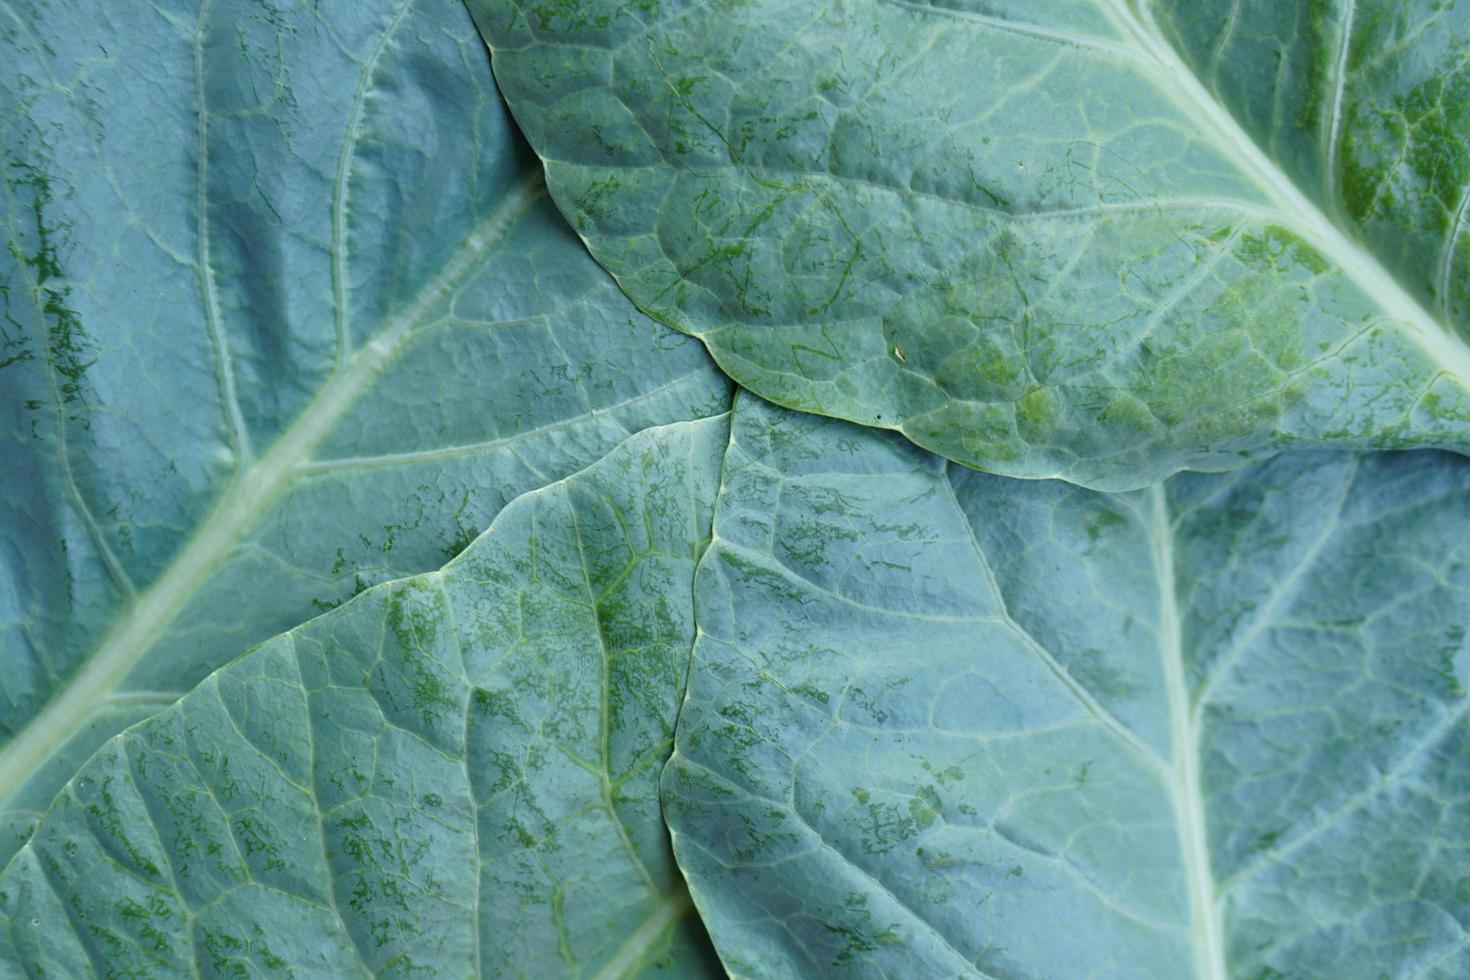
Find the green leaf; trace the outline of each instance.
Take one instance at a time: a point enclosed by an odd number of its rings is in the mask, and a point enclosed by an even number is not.
[[[441,571],[374,587],[341,607],[266,643],[208,678],[174,705],[109,741],[77,774],[0,879],[0,973],[55,976],[397,976],[708,975],[716,968],[671,854],[659,811],[656,782],[669,748],[694,634],[691,588],[695,562],[705,545],[728,424],[723,417],[644,430],[584,472],[525,495],[506,507],[484,535]]]
[[[634,430],[725,411],[728,385],[698,346],[640,315],[587,255],[545,199],[537,163],[513,133],[470,18],[455,0],[400,0],[281,6],[232,0],[151,4],[25,2],[0,10],[0,233],[0,622],[0,860],[13,851],[64,780],[105,738],[172,701],[228,658],[382,581],[437,568],[484,528],[508,500],[590,464]]]
[[[1186,60],[1255,140],[1323,210],[1351,229],[1428,309],[1465,336],[1470,319],[1470,146],[1470,68],[1463,55],[1470,34],[1470,15],[1461,5],[1422,0],[1388,4],[1341,0],[1333,3],[1286,5],[1256,0],[1161,1],[1157,4],[1159,23]]]
[[[1470,462],[1451,454],[1288,454],[1227,476],[1188,474],[1146,491],[1114,494],[981,475],[919,452],[898,437],[739,400],[709,546],[695,584],[699,636],[663,795],[678,859],[726,967],[744,976],[1237,977],[1456,977],[1470,972],[1470,768],[1470,642]]]
[[[1331,2],[1084,0],[1046,3],[775,0],[645,3],[470,0],[512,110],[545,164],[553,197],[631,298],[654,317],[701,338],[727,373],[760,395],[787,406],[900,430],[920,445],[980,469],[1021,477],[1059,477],[1104,489],[1133,489],[1183,468],[1225,469],[1285,447],[1470,449],[1470,270],[1467,24],[1463,4]]]

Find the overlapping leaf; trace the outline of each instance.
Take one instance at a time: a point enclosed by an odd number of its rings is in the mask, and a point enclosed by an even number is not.
[[[751,399],[738,403],[713,529],[695,593],[699,633],[673,759],[665,775],[665,806],[680,863],[727,967],[740,976],[1457,977],[1470,970],[1470,796],[1470,644],[1470,462],[1452,454],[1288,454],[1228,476],[1184,475],[1145,492],[1110,494],[980,475],[929,456],[891,435],[771,408]]]
[[[1429,0],[1349,0],[1320,4],[1280,4],[1262,0],[1186,2],[1161,0],[1156,5],[1160,27],[1195,71],[1254,139],[1328,213],[1354,231],[1430,311],[1465,337],[1470,319],[1470,148],[1464,137],[1470,125],[1470,5]]]
[[[583,474],[521,499],[444,572],[379,587],[240,659],[169,710],[109,742],[68,787],[0,880],[2,962],[73,976],[124,965],[155,974],[292,968],[302,975],[423,972],[540,975],[713,970],[669,852],[663,823],[726,969],[737,975],[1457,976],[1466,969],[1470,822],[1465,810],[1470,592],[1470,466],[1452,454],[1290,454],[1226,476],[1185,475],[1145,492],[1113,494],[978,475],[873,431],[740,398],[728,444],[721,418],[646,430]]]
[[[984,470],[1025,477],[1056,476],[1107,489],[1135,488],[1184,467],[1222,468],[1288,446],[1470,448],[1470,325],[1467,314],[1470,85],[1470,5],[1462,2],[1186,3],[1098,0],[1039,3],[782,0],[559,4],[540,0],[471,0],[511,107],[546,166],[552,194],[597,256],[643,310],[704,340],[720,364],[744,386],[788,406],[900,430],[921,445]]]
[[[0,878],[0,976],[399,976],[706,975],[714,965],[668,846],[656,796],[694,636],[691,594],[694,564],[705,544],[727,427],[716,418],[644,430],[585,472],[526,495],[505,508],[485,535],[441,571],[374,587],[332,612],[272,640],[210,677],[178,703],[109,742],[83,767]]]
[[[454,0],[376,0],[345,5],[25,3],[0,10],[0,144],[5,148],[0,216],[7,248],[0,261],[0,769],[0,859],[11,853],[60,785],[103,739],[174,699],[228,658],[377,582],[439,567],[514,497],[591,463],[638,428],[724,411],[728,385],[697,346],[637,314],[559,221],[495,91],[483,48],[465,11]]]
[[[1470,971],[1469,727],[1470,465],[1454,454],[1293,453],[1222,476],[1187,474],[1133,493],[974,474],[891,435],[741,397],[728,424],[729,385],[700,349],[637,312],[564,227],[504,115],[468,16],[449,0],[289,6],[183,0],[162,5],[39,4],[0,8],[0,226],[0,803],[0,954],[0,975],[708,975],[724,968],[739,975],[1456,977]],[[1228,467],[1284,446],[1467,446],[1466,294],[1465,4],[999,2],[471,3],[560,205],[635,302],[703,341],[735,378],[774,400],[884,428],[971,465],[1126,489],[1186,466]]]

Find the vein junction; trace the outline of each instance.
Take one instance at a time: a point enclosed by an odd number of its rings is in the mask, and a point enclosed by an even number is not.
[[[520,215],[545,192],[539,171],[516,187],[470,234],[454,257],[404,308],[342,366],[271,449],[238,473],[215,507],[161,577],[125,613],[89,660],[0,752],[0,802],[12,798],[44,763],[89,721],[94,708],[110,695],[201,587],[279,497],[316,446],[344,416],[443,299],[464,282],[483,257],[501,241]]]

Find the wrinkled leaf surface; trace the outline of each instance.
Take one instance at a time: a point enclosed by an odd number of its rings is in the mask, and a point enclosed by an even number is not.
[[[728,426],[722,417],[645,430],[584,472],[521,497],[503,510],[485,534],[442,570],[377,586],[327,614],[270,641],[209,677],[179,702],[109,741],[78,773],[0,878],[0,976],[561,976],[710,975],[716,968],[669,849],[656,795],[693,642],[692,568],[705,543]]]
[[[897,437],[741,399],[695,601],[700,632],[664,792],[677,855],[725,965],[740,976],[1241,977],[1458,977],[1469,971],[1470,699],[1470,464],[1453,454],[1288,454],[1227,476],[1184,475],[1151,490],[1118,495],[982,475],[919,452]]]
[[[452,0],[378,0],[342,5],[23,3],[0,12],[0,225],[8,248],[0,254],[0,691],[0,858],[10,855],[63,782],[103,739],[174,699],[227,659],[378,582],[439,567],[485,527],[508,500],[590,464],[635,430],[725,410],[727,384],[696,345],[637,314],[559,220],[498,99],[482,45],[465,11]]]
[[[1223,469],[1287,446],[1470,449],[1470,233],[1466,220],[1470,189],[1470,2],[1335,0],[1319,3],[1074,0],[1047,3],[796,0],[560,4],[538,0],[471,0],[508,101],[546,168],[553,197],[631,298],[658,319],[700,337],[735,380],[778,404],[900,430],[920,445],[986,471],[1130,490],[1183,468]]]

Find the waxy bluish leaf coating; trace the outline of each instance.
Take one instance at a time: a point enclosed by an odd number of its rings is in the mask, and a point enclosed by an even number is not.
[[[156,5],[26,3],[0,12],[0,234],[0,521],[0,859],[14,851],[64,780],[109,735],[167,704],[229,658],[378,582],[437,568],[484,528],[506,502],[595,461],[632,431],[726,410],[727,384],[697,345],[650,321],[628,303],[560,221],[496,94],[483,48],[465,11],[453,0],[395,0],[285,8],[213,1]]]
[[[511,108],[545,165],[553,198],[630,297],[655,318],[701,338],[722,367],[746,388],[788,406],[901,431],[922,446],[985,471],[1131,490],[1183,468],[1223,469],[1286,447],[1470,448],[1470,231],[1465,220],[1470,193],[1470,5],[1458,0],[1275,2],[784,0],[717,2],[470,0]]]

